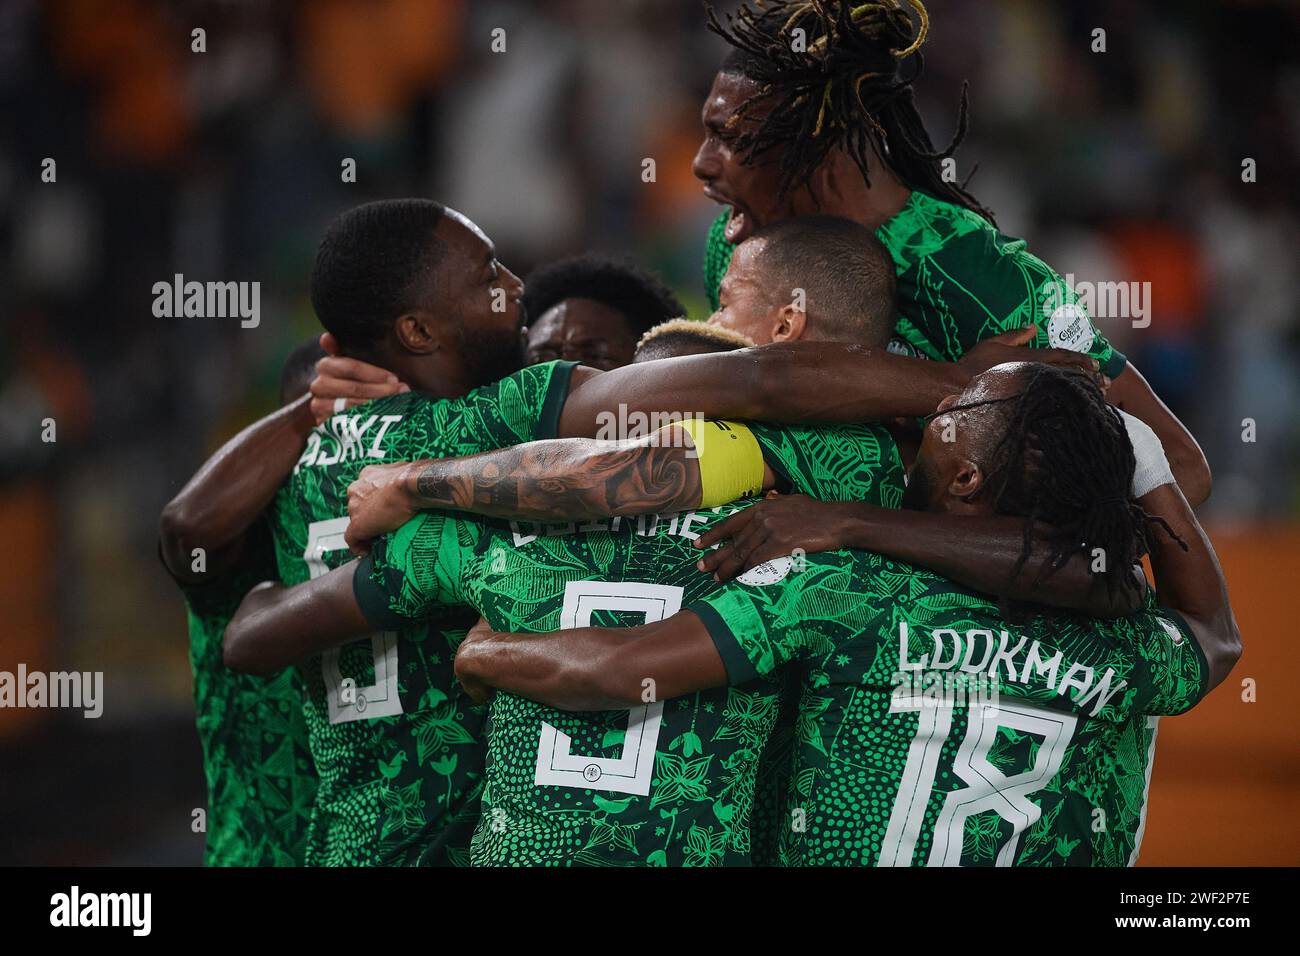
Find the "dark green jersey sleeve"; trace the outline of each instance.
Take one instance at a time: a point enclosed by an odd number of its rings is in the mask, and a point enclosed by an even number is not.
[[[1086,306],[1069,283],[1047,264],[1029,251],[1024,240],[1004,235],[975,212],[914,190],[903,209],[875,231],[895,261],[899,315],[894,336],[921,354],[937,360],[954,361],[980,340],[1032,324],[1040,326],[1033,347],[1059,347],[1085,352],[1097,360],[1103,372],[1114,379],[1123,369],[1127,359],[1095,327]],[[729,212],[722,212],[708,233],[704,265],[705,289],[712,307],[717,310],[719,289],[735,247],[724,238]]]
[[[182,592],[190,610],[199,617],[226,621],[233,616],[248,591],[261,582],[279,580],[270,528],[265,518],[260,516],[248,530],[239,558],[233,568],[223,573],[214,574],[209,582],[190,582],[173,577]]]
[[[553,438],[557,434],[559,417],[568,394],[569,382],[576,362],[554,361],[524,368],[496,382],[477,388],[461,398],[428,403],[420,411],[427,419],[425,432],[431,439],[427,457],[446,457],[449,449],[465,449],[455,454],[468,454],[488,448],[503,448],[531,440]],[[419,451],[419,447],[408,450],[413,454]]]
[[[896,333],[930,357],[953,362],[980,340],[1036,323],[1040,330],[1032,346],[1063,348],[1087,353],[1097,360],[1103,372],[1114,378],[1127,361],[1094,326],[1084,302],[1058,273],[1028,250],[1024,240],[1004,235],[975,212],[914,190],[904,208],[875,231],[895,261],[899,312]]]
[[[781,426],[763,423],[746,423],[759,443],[765,461],[786,487],[778,490],[799,492],[826,501],[863,501],[884,507],[896,508],[900,505],[904,488],[904,471],[900,455],[892,437],[885,428],[872,424],[812,426]]]
[[[1173,609],[1156,606],[1136,616],[1141,624],[1133,630],[1135,648],[1141,664],[1146,669],[1146,680],[1141,683],[1143,690],[1137,702],[1142,712],[1152,716],[1175,715],[1185,712],[1197,704],[1207,691],[1208,667],[1204,653],[1186,621]]]
[[[222,636],[246,592],[261,581],[278,580],[273,545],[265,521],[260,519],[250,529],[234,568],[203,585],[179,582],[189,610],[189,656],[193,679],[195,726],[202,749],[207,795],[206,866],[302,865],[317,784],[303,713],[301,684],[292,668],[266,678],[236,673],[226,668],[222,658]]]
[[[850,551],[836,551],[807,556],[797,568],[792,558],[784,557],[763,564],[687,607],[703,620],[726,666],[729,682],[734,685],[768,674],[793,661],[824,656],[860,633],[864,602],[872,600],[855,579],[857,566]]]
[[[467,569],[476,558],[482,533],[480,524],[446,515],[431,512],[418,515],[393,532],[376,540],[370,553],[358,563],[353,579],[353,591],[359,607],[369,622],[378,629],[401,628],[439,613],[446,606],[467,604],[465,585]]]

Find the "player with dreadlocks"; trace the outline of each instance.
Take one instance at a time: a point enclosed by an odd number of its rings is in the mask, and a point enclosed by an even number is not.
[[[736,243],[775,220],[816,213],[850,218],[874,230],[895,261],[899,304],[894,348],[951,362],[980,340],[1031,324],[1039,327],[1032,345],[1074,349],[1092,356],[1112,381],[1107,398],[1154,427],[1167,451],[1181,489],[1194,505],[1209,495],[1210,470],[1194,438],[1154,394],[1141,374],[1094,327],[1077,295],[1053,269],[1027,251],[1023,241],[999,233],[992,216],[949,171],[968,124],[967,97],[963,88],[956,135],[944,149],[934,147],[914,102],[913,87],[925,64],[921,50],[931,23],[920,0],[853,3],[824,0],[776,0],[744,6],[723,18],[708,7],[708,26],[733,47],[716,75],[702,112],[705,136],[692,166],[708,197],[728,206],[710,230],[705,263],[706,288],[714,309],[719,308],[719,287]]]
[[[930,26],[925,7],[912,0],[921,22],[915,31],[906,10],[891,3],[853,4],[806,2],[742,8],[724,27],[710,7],[709,28],[734,45],[723,67],[760,84],[759,94],[746,100],[728,121],[736,151],[750,164],[770,151],[778,150],[779,191],[786,194],[807,183],[836,147],[844,150],[870,186],[870,157],[884,143],[891,173],[908,184],[976,212],[992,223],[994,216],[961,186],[941,176],[940,161],[952,156],[967,133],[968,99],[963,87],[956,136],[942,152],[934,148],[913,100],[912,84],[923,66],[920,50]],[[744,123],[752,113],[755,123]]]
[[[480,624],[457,652],[456,675],[478,697],[493,687],[569,711],[599,710],[635,704],[650,680],[660,700],[792,670],[801,686],[794,753],[777,858],[783,865],[1133,865],[1139,852],[1158,715],[1183,713],[1226,676],[1240,655],[1240,639],[1215,554],[1181,493],[1151,429],[1109,407],[1096,384],[1079,372],[1018,362],[996,367],[944,402],[928,425],[907,488],[921,538],[930,519],[1001,522],[1011,515],[1024,523],[1024,544],[1015,567],[1033,566],[1046,576],[1083,551],[1106,562],[1101,572],[1114,589],[1144,588],[1132,563],[1149,547],[1161,601],[1148,591],[1138,612],[1109,622],[1039,607],[1009,621],[993,595],[979,594],[938,573],[930,556],[908,561],[917,537],[896,528],[868,549],[808,555],[800,568],[788,554],[657,623],[631,628],[578,627],[543,635],[497,633]],[[696,542],[702,548],[720,537],[712,528]]]
[[[1126,429],[1121,413],[1103,401],[1094,383],[1077,374],[1060,373],[1044,365],[1028,365],[1022,373],[1023,391],[1009,396],[984,399],[992,413],[1012,402],[1003,434],[990,449],[987,437],[994,429],[965,429],[976,445],[969,450],[974,461],[984,463],[985,481],[970,497],[986,496],[996,514],[1025,515],[1023,547],[1012,572],[1018,575],[1031,553],[1036,529],[1045,524],[1042,544],[1048,553],[1035,578],[1041,580],[1058,570],[1086,543],[1109,557],[1099,572],[1109,591],[1142,586],[1129,571],[1146,551],[1146,523],[1154,520],[1168,528],[1161,518],[1150,518],[1129,495],[1136,464],[1131,445],[1117,437]],[[926,465],[917,470],[908,500],[923,507],[934,496],[937,479]],[[1098,448],[1114,448],[1114,454],[1097,455]]]

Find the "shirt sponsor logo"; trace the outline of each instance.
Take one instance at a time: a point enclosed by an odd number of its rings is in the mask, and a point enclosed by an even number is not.
[[[782,556],[760,563],[735,579],[740,583],[753,586],[763,586],[778,583],[789,575],[793,564],[792,558],[788,556]]]
[[[1095,338],[1095,332],[1085,311],[1076,303],[1064,303],[1054,310],[1048,320],[1048,336],[1051,346],[1085,353],[1092,345]]]

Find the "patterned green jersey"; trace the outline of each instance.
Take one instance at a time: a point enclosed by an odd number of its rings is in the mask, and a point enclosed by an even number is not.
[[[197,729],[202,748],[207,792],[205,864],[212,866],[301,866],[318,778],[307,746],[307,732],[302,714],[302,686],[291,668],[269,678],[238,674],[225,667],[222,656],[222,634],[248,590],[262,581],[277,578],[270,537],[261,521],[250,532],[238,569],[201,585],[180,584],[187,604]]]
[[[872,424],[804,426],[748,422],[747,425],[760,445],[765,461],[784,486],[825,501],[870,501],[884,507],[900,507],[904,485],[902,461],[892,436],[882,427]]]
[[[482,777],[482,709],[473,707],[453,681],[453,653],[474,619],[463,611],[428,622],[375,634],[299,663],[311,749],[320,777],[306,857],[308,865],[432,865],[466,863],[469,837],[477,820]],[[528,368],[458,399],[434,401],[412,393],[381,399],[332,418],[314,431],[290,478],[278,493],[273,507],[277,556],[282,579],[292,586],[350,560],[343,536],[347,523],[347,489],[365,465],[422,458],[460,456],[554,435],[574,363],[548,363]]]
[[[724,865],[749,863],[749,817],[759,757],[779,708],[779,684],[762,677],[741,685],[658,702],[649,688],[645,704],[622,712],[568,713],[507,693],[495,694],[491,710],[482,818],[472,844],[474,865]],[[706,529],[737,509],[730,505],[703,511],[546,526],[460,519],[433,513],[422,515],[377,544],[355,574],[356,597],[368,619],[382,627],[421,618],[448,604],[472,605],[500,631],[539,632],[590,625],[625,626],[661,619],[718,586],[694,567],[700,553],[691,544]],[[853,483],[834,490],[885,505],[901,493],[901,468],[888,434],[869,425],[831,429],[834,441],[819,441],[816,429],[802,429],[801,455],[788,453],[795,443],[775,443],[769,427],[754,430],[767,456],[802,491],[812,490],[804,470],[812,460],[826,465],[821,487],[831,488],[836,474]],[[851,454],[862,469],[838,464],[833,449]],[[855,430],[862,439],[850,447],[839,443]]]
[[[1103,372],[1112,378],[1118,375],[1127,360],[1093,326],[1084,303],[1054,270],[1027,250],[1025,241],[1004,235],[975,212],[914,190],[902,210],[874,232],[895,260],[899,313],[894,336],[900,347],[935,359],[954,361],[978,341],[1034,323],[1040,327],[1032,346],[1064,348],[1084,352],[1097,359]],[[712,308],[718,308],[718,290],[734,247],[724,236],[729,211],[723,211],[710,229],[705,258],[705,285]]]
[[[899,508],[903,490],[901,461],[889,432],[877,428],[828,426],[810,431],[802,427],[777,427],[751,422],[749,426],[762,447],[767,464],[789,487],[799,487],[820,500],[863,500],[881,461],[889,464],[891,479],[877,484],[876,499],[883,507]],[[792,674],[781,675],[781,705],[770,737],[762,752],[751,814],[751,860],[755,865],[770,866],[779,864],[778,844],[785,827],[785,796],[794,760],[794,737],[798,688]],[[803,476],[796,482],[791,474]]]
[[[735,583],[690,606],[705,621],[726,664],[730,682],[743,685],[794,661],[801,665],[803,691],[797,728],[797,752],[780,855],[788,865],[1125,865],[1134,862],[1141,839],[1158,715],[1181,713],[1205,692],[1206,668],[1202,652],[1179,615],[1153,603],[1124,620],[1098,621],[1067,614],[1040,615],[1021,625],[1005,622],[994,604],[931,572],[862,551],[810,555],[805,568],[769,584]]]

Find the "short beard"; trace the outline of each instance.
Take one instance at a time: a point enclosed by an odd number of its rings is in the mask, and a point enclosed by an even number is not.
[[[493,383],[519,370],[523,366],[524,356],[523,341],[518,329],[507,331],[487,331],[470,326],[462,331],[462,358],[465,368],[475,387]]]
[[[933,482],[923,460],[918,459],[909,476],[901,502],[901,507],[906,510],[921,511],[928,511],[932,496]]]

